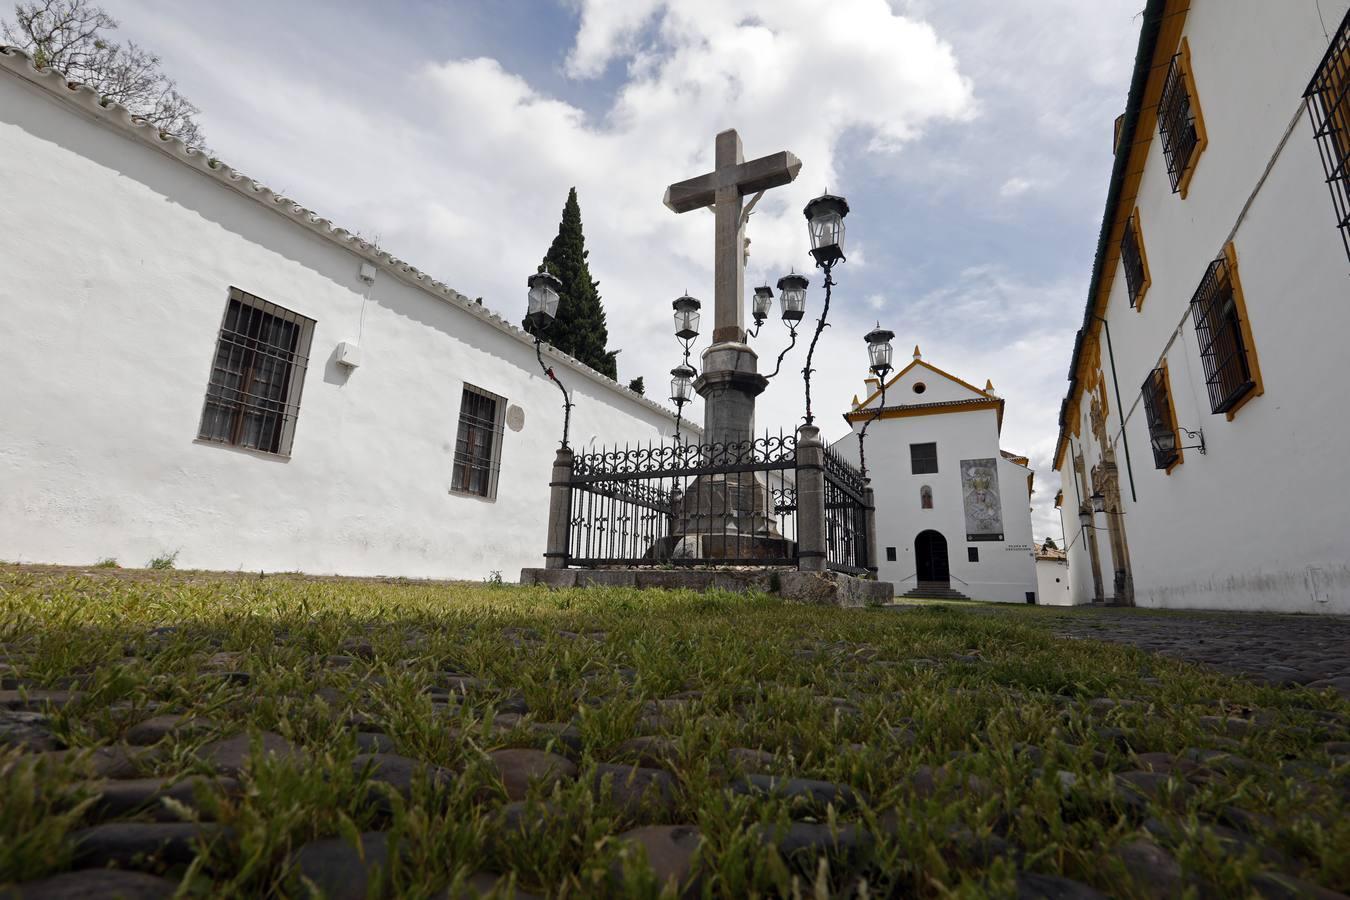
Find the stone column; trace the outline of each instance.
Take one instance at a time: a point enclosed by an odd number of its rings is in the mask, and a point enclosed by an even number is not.
[[[796,452],[797,534],[799,571],[825,572],[827,560],[824,467],[824,447],[819,438],[820,430],[813,425],[800,427],[797,434]]]
[[[574,455],[569,447],[560,447],[555,457],[550,484],[547,549],[545,553],[545,568],[550,569],[566,568],[570,552],[569,542],[572,496],[570,478],[572,472]]]
[[[878,544],[876,528],[876,521],[874,492],[869,483],[863,495],[866,506],[865,515],[865,533],[866,567],[873,579],[877,578],[879,569]]]

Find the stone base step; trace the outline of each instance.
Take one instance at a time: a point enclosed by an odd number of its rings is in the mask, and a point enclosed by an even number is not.
[[[970,600],[971,598],[953,589],[948,583],[919,582],[917,586],[901,596],[905,599],[935,599],[958,600]]]

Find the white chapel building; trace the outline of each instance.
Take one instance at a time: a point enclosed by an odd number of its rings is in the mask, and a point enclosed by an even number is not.
[[[917,597],[947,597],[1015,603],[1037,602],[1037,576],[1033,550],[1030,497],[1034,477],[1026,458],[1001,450],[999,444],[1005,404],[988,383],[983,390],[925,361],[916,346],[912,362],[886,381],[884,396],[877,378],[866,379],[866,400],[854,398],[853,409],[843,416],[853,430],[832,445],[833,451],[857,466],[859,458],[858,434],[869,420],[865,441],[865,459],[875,497],[879,579],[895,584],[897,593]]]
[[[483,579],[543,562],[551,462],[562,435],[562,397],[537,363],[532,337],[479,304],[241,174],[160,134],[57,73],[36,71],[22,52],[0,49],[0,335],[0,559],[83,565],[108,557],[134,567],[173,553],[180,568]],[[661,439],[674,431],[673,413],[547,346],[543,357],[574,395],[571,442],[576,447]]]

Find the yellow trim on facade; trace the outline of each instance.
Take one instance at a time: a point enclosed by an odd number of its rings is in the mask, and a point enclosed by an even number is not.
[[[1144,244],[1140,219],[1140,211],[1136,205],[1131,216],[1134,232],[1135,242],[1140,258],[1143,275],[1143,280],[1138,294],[1135,299],[1135,313],[1141,312],[1145,297],[1151,284],[1151,276]]]
[[[875,410],[861,410],[845,413],[845,419],[851,423],[873,418],[888,419],[914,417],[948,413],[994,409],[999,411],[999,417],[1001,425],[1003,400],[995,398],[985,400],[959,401],[912,407],[890,407],[883,410],[878,418]]]
[[[1103,262],[1103,272],[1096,297],[1092,298],[1093,311],[1100,315],[1106,308],[1120,264],[1120,244],[1128,217],[1120,212],[1135,208],[1143,175],[1148,162],[1151,146],[1157,135],[1157,114],[1164,80],[1172,58],[1179,51],[1190,7],[1190,0],[1168,0],[1145,89],[1133,144],[1117,149],[1130,155],[1114,214],[1115,218],[1107,245],[1107,255]],[[1077,372],[1079,382],[1074,394],[1070,395],[1067,410],[1070,436],[1080,437],[1081,402],[1087,394],[1085,380],[1088,372],[1100,366],[1088,358],[1099,356],[1102,324],[1094,320],[1083,338],[1084,344]],[[1055,471],[1062,471],[1066,457],[1062,440],[1055,455]],[[1204,134],[1198,125],[1197,137]]]
[[[1249,371],[1255,387],[1226,412],[1226,419],[1231,422],[1239,410],[1253,399],[1264,394],[1264,386],[1258,356],[1239,275],[1238,264],[1235,245],[1230,241],[1224,247],[1224,254],[1239,320],[1240,329],[1246,353]]]
[[[1189,97],[1191,111],[1194,118],[1197,137],[1197,142],[1187,166],[1179,182],[1179,193],[1182,200],[1187,198],[1189,186],[1199,160],[1207,146],[1208,139],[1193,73],[1189,44],[1187,38],[1182,37],[1180,49],[1182,74]]]

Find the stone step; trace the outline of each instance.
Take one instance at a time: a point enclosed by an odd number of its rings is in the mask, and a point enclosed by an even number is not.
[[[971,598],[943,583],[921,582],[914,588],[901,596],[905,599],[937,599],[970,600]]]

